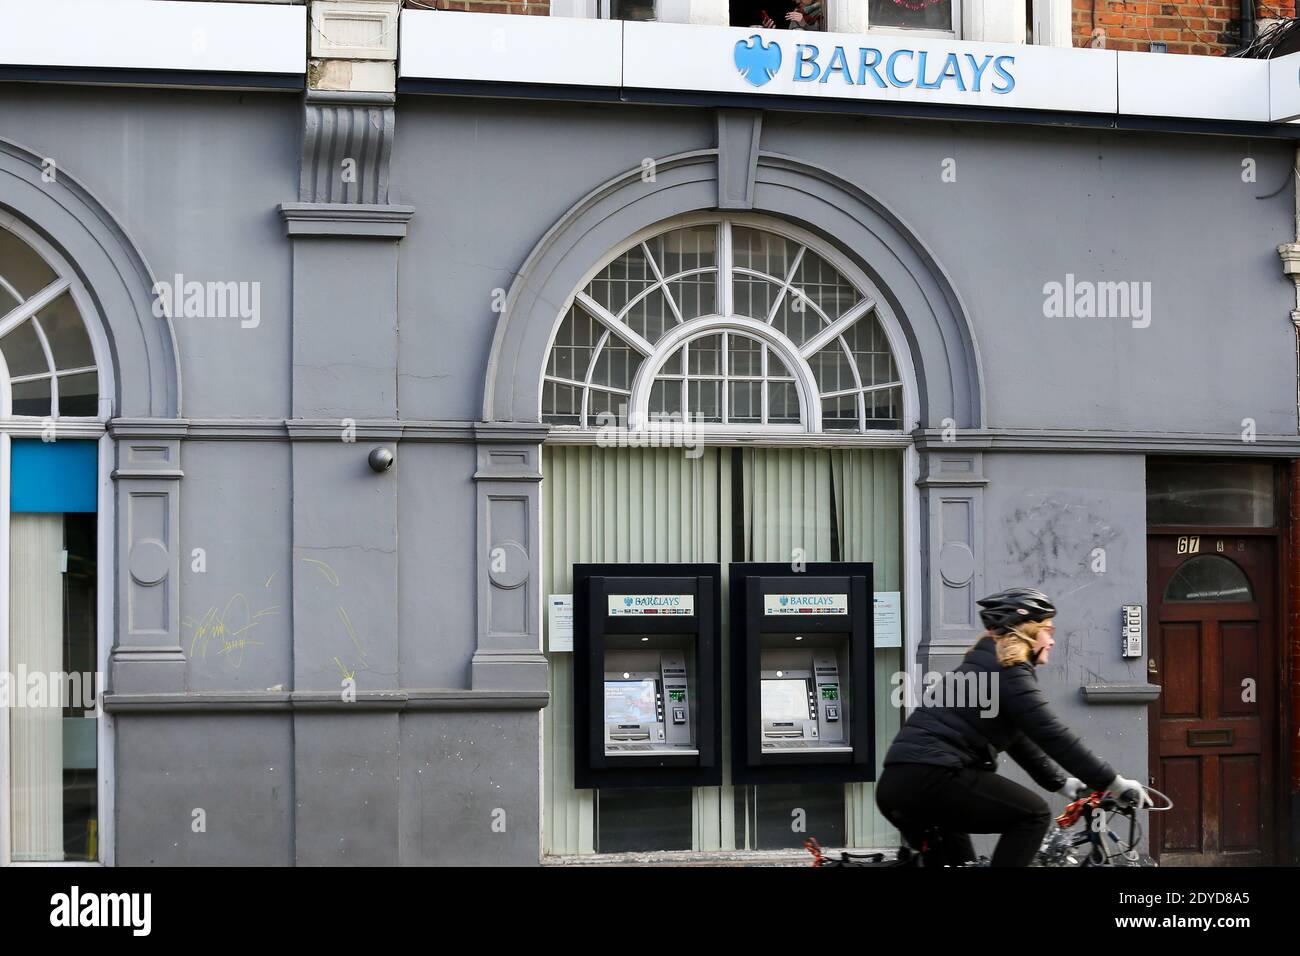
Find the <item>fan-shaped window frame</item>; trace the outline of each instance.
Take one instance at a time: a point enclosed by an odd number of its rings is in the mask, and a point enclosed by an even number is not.
[[[12,409],[12,381],[0,336],[0,427],[7,431],[24,431],[22,426],[54,420],[76,427],[101,425],[111,417],[113,387],[110,351],[92,299],[71,264],[48,242],[24,223],[0,209],[0,228],[9,232],[32,249],[54,273],[56,278],[42,289],[24,298],[8,285],[8,289],[21,303],[0,318],[1,334],[8,334],[62,296],[69,294],[89,340],[94,361],[93,370],[96,376],[96,415],[57,415],[55,408],[45,415],[14,415]],[[51,381],[52,396],[57,396],[57,379],[84,372],[92,367],[62,369],[52,365],[52,370],[32,376],[19,376],[20,381],[48,376]],[[47,363],[51,363],[52,358],[44,336],[40,336]],[[4,268],[0,263],[0,278]]]
[[[630,386],[628,420],[619,423],[637,432],[681,426],[679,422],[661,423],[648,412],[651,389],[666,363],[683,344],[713,333],[733,332],[752,337],[766,344],[794,375],[802,419],[799,424],[770,424],[692,421],[689,427],[710,433],[810,435],[821,434],[855,444],[898,444],[916,426],[918,405],[913,367],[902,328],[889,303],[889,299],[856,263],[827,240],[783,220],[760,214],[715,212],[686,215],[656,223],[620,243],[586,272],[576,289],[557,314],[539,374],[539,420],[548,421],[545,405],[550,363],[561,327],[575,304],[583,304],[598,329],[597,341],[611,335],[608,318],[597,315],[586,292],[592,281],[625,253],[655,238],[677,230],[707,225],[718,228],[715,270],[715,312],[669,326],[656,343],[638,349],[644,356]],[[733,313],[734,276],[759,274],[733,265],[732,228],[749,228],[775,234],[821,257],[857,290],[859,301],[804,342],[804,349],[771,324]],[[806,355],[814,355],[861,320],[874,316],[892,356],[895,380],[869,388],[898,388],[901,428],[870,428],[861,398],[858,404],[858,428],[823,431],[822,394]],[[593,388],[619,394],[624,390],[593,385],[588,374],[585,380],[572,383],[583,386],[580,416],[586,424],[551,423],[554,437],[595,432],[600,427],[587,404]],[[660,275],[657,265],[650,263],[656,275],[650,285],[629,299],[630,303],[699,269],[672,276]],[[782,293],[798,296],[817,312],[818,306],[790,281],[799,266],[796,259],[783,285]],[[855,365],[855,388],[846,391],[859,393],[863,387]],[[824,338],[816,348],[808,349],[808,343]],[[588,370],[596,364],[593,353]]]
[[[1256,600],[1255,588],[1244,568],[1230,558],[1224,555],[1211,553],[1192,556],[1177,567],[1165,586],[1161,599],[1166,602],[1181,604],[1227,603],[1239,604],[1252,603]],[[1225,565],[1238,575],[1246,588],[1247,596],[1238,598],[1210,597],[1172,597],[1170,591],[1190,567],[1195,564],[1206,565]]]

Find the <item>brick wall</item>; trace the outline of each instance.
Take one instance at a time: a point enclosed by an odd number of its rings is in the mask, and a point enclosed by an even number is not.
[[[1240,0],[1202,0],[1198,2],[1168,2],[1164,0],[1073,0],[1073,37],[1075,46],[1088,46],[1095,29],[1104,30],[1106,49],[1149,51],[1153,40],[1168,43],[1168,52],[1208,55],[1221,55],[1238,47],[1240,43]],[[1257,18],[1293,17],[1296,13],[1296,0],[1256,0]]]
[[[1238,47],[1240,35],[1240,0],[1210,0],[1171,2],[1164,0],[1072,0],[1072,31],[1075,46],[1089,46],[1095,29],[1104,30],[1106,49],[1149,51],[1152,41],[1166,42],[1170,53],[1221,55]],[[403,0],[407,7],[549,16],[549,0]],[[1258,18],[1292,17],[1296,15],[1296,0],[1256,0]]]

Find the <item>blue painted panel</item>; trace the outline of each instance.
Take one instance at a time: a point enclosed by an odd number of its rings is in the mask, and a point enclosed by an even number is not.
[[[37,439],[16,439],[11,442],[11,460],[10,507],[12,512],[95,512],[97,508],[97,441],[65,440],[46,443]]]

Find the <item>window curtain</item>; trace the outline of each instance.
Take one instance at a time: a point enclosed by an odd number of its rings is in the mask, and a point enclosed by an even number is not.
[[[59,674],[63,669],[63,583],[61,556],[63,549],[63,515],[55,513],[13,513],[10,520],[10,671],[16,675],[22,673]],[[57,701],[45,701],[51,706],[10,708],[12,813],[12,858],[16,861],[58,861],[63,859],[63,712]],[[12,698],[26,693],[15,677],[10,689]]]
[[[835,489],[837,526],[843,561],[873,561],[875,592],[901,591],[903,547],[902,453],[894,451],[852,450],[837,453],[833,459],[832,478]],[[846,832],[849,845],[859,847],[888,847],[898,845],[899,837],[895,828],[884,819],[876,806],[872,782],[848,785]],[[885,753],[901,726],[902,712],[891,705],[891,675],[904,670],[902,648],[880,648],[875,650],[875,752],[878,777]]]
[[[597,562],[721,562],[719,524],[724,508],[720,496],[723,486],[719,451],[710,448],[692,459],[684,449],[611,449],[595,447],[547,446],[544,453],[542,516],[545,546],[544,595],[572,593],[572,565]],[[550,676],[551,703],[544,711],[544,853],[566,855],[595,852],[594,791],[573,789],[572,709],[574,700],[572,653],[550,653],[549,621],[545,623]],[[701,823],[696,812],[694,846],[713,850],[721,824]]]
[[[700,457],[689,459],[683,449],[612,449],[584,446],[546,446],[542,490],[545,595],[572,593],[572,564],[595,562],[720,562],[727,590],[726,567],[730,561],[793,561],[799,548],[805,561],[874,561],[876,591],[900,590],[902,550],[901,451],[859,449],[705,449]],[[551,704],[544,710],[544,853],[560,855],[594,853],[596,814],[593,792],[573,790],[572,654],[550,652],[549,622],[544,622],[550,671]],[[744,848],[747,828],[725,765],[723,787],[695,789],[692,848],[703,851]],[[896,846],[897,833],[877,814],[872,784],[851,784],[846,791],[845,835],[851,846]],[[889,706],[889,676],[901,668],[900,649],[875,650],[877,763],[899,727],[899,713]],[[730,729],[724,716],[723,760],[730,762]],[[733,461],[738,472],[740,501],[733,514]],[[729,714],[728,689],[724,680],[723,715]],[[723,674],[729,673],[728,650],[724,644]],[[743,545],[743,553],[733,553],[733,542]],[[724,634],[728,626],[724,598]]]

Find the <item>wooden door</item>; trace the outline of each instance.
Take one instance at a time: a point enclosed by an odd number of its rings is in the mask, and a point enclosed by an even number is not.
[[[1279,662],[1275,623],[1276,538],[1212,530],[1198,534],[1152,534],[1148,542],[1149,620],[1148,678],[1163,687],[1159,698],[1151,706],[1150,761],[1152,785],[1173,799],[1174,810],[1152,814],[1151,852],[1165,865],[1255,865],[1272,863],[1275,838],[1276,728]]]

